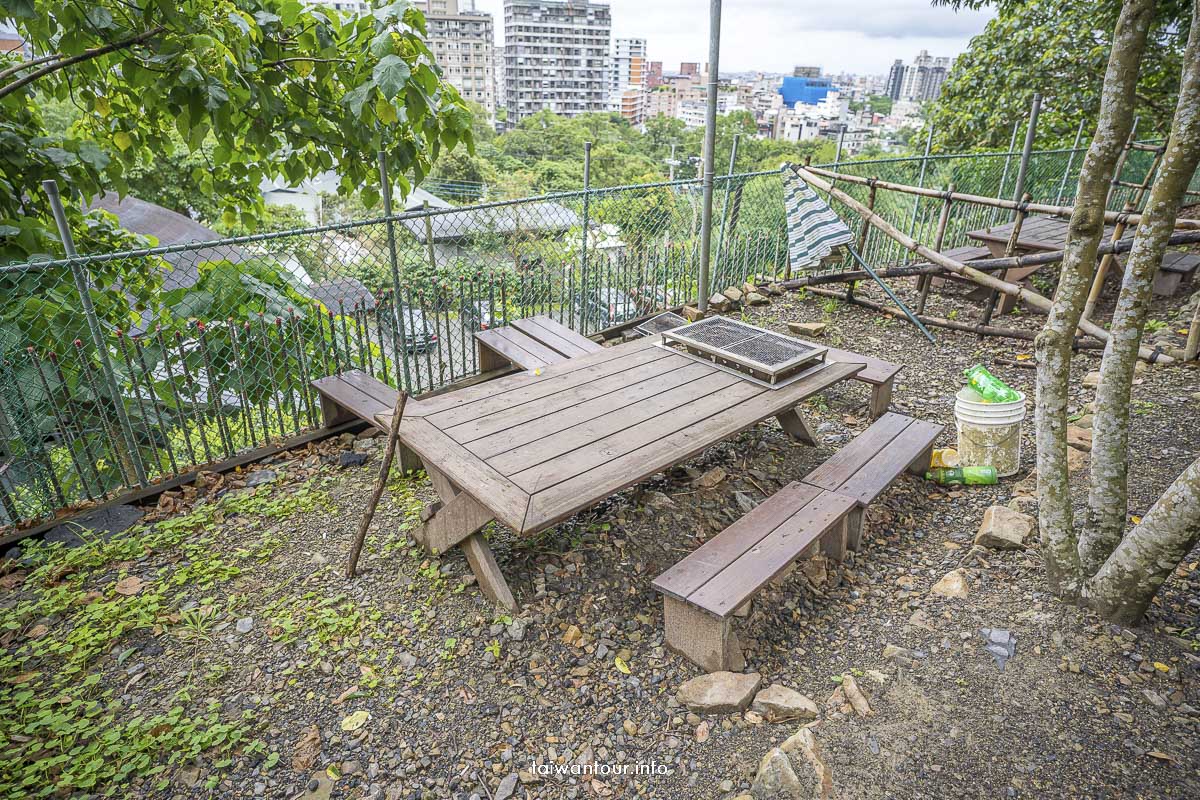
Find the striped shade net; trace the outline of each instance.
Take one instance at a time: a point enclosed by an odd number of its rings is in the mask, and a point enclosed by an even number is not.
[[[790,166],[786,165],[782,168],[783,175],[788,237],[789,259],[792,269],[799,269],[817,264],[831,253],[834,247],[851,243],[854,237],[851,231],[806,182]]]

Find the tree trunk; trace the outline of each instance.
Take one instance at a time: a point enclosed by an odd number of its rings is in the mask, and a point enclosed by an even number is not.
[[[1139,621],[1162,584],[1200,539],[1200,459],[1197,459],[1180,475],[1155,504],[1140,524],[1127,534],[1093,578],[1084,585],[1082,598],[1085,604],[1106,618],[1122,624],[1133,624]]]
[[[1120,541],[1126,525],[1129,411],[1134,370],[1150,303],[1153,279],[1162,261],[1189,183],[1200,160],[1200,6],[1193,6],[1193,23],[1184,57],[1180,93],[1160,173],[1150,195],[1129,256],[1102,363],[1101,378],[1095,399],[1090,486],[1088,507],[1079,546],[1083,577],[1094,575]]]
[[[1104,82],[1098,127],[1083,164],[1070,223],[1058,287],[1048,321],[1034,343],[1038,357],[1036,408],[1036,430],[1040,534],[1051,591],[1067,599],[1077,598],[1080,586],[1079,564],[1069,488],[1066,435],[1067,403],[1071,346],[1096,266],[1097,251],[1102,233],[1108,193],[1119,156],[1130,133],[1140,63],[1155,6],[1154,0],[1127,0],[1116,25]]]

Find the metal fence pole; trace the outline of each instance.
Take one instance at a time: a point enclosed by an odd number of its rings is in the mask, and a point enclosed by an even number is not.
[[[918,180],[917,184],[918,188],[924,188],[924,181],[926,176],[928,160],[930,156],[934,126],[931,124],[929,128],[921,163]],[[920,200],[920,195],[914,198],[914,206],[908,234],[913,237],[918,216]]]
[[[1007,149],[1005,156],[1004,164],[1000,181],[995,193],[995,197],[1003,197],[1004,193],[1004,189],[1010,168],[1012,154],[1013,154],[1020,125],[1020,119],[1014,122],[1010,139],[1010,143]],[[989,218],[993,219],[997,218],[994,212]]]
[[[724,252],[726,229],[729,212],[730,194],[735,165],[741,134],[735,134],[732,145],[728,169],[725,182],[721,221],[718,238],[718,244],[716,264],[716,271],[719,277],[724,261]]]
[[[1078,148],[1086,120],[1081,118],[1068,160],[1061,179],[1055,201],[1055,205],[1060,205],[1067,181],[1073,166],[1073,162],[1074,156]]]
[[[1038,118],[1042,99],[1040,93],[1035,93],[1033,97],[1027,129],[1017,174],[1013,198],[1015,202],[1020,203],[1025,192],[1025,185],[1028,174],[1028,169],[1035,137]],[[1019,208],[1012,213],[1014,222],[1020,213]]]
[[[846,130],[846,124],[841,125],[836,142],[836,145],[834,161],[832,167],[832,171],[837,172],[840,163],[840,159],[843,147],[844,138]]]
[[[146,486],[148,482],[144,466],[134,438],[133,430],[120,393],[100,324],[90,293],[90,280],[83,265],[76,260],[72,260],[70,266],[75,285],[80,298],[92,342],[100,358],[103,377],[113,401],[122,435],[140,486]],[[48,180],[43,182],[43,187],[48,197],[67,259],[76,259],[77,254],[61,200],[56,181]]]
[[[592,142],[584,141],[584,150],[583,196],[582,211],[582,232],[580,268],[580,331],[587,335],[587,304],[588,242],[590,215],[590,165]],[[570,303],[572,310],[572,317],[576,299],[572,298]]]
[[[391,191],[391,183],[387,168],[385,151],[380,150],[377,155],[385,220],[391,276],[393,284],[392,301],[393,330],[392,337],[393,351],[401,366],[399,372],[403,377],[402,390],[411,392],[412,385],[407,356],[407,349],[402,315],[400,311],[400,280]]]
[[[710,0],[710,26],[708,91],[704,140],[704,156],[702,186],[703,191],[700,260],[698,274],[698,288],[697,309],[702,315],[707,311],[713,199],[715,135],[719,69],[721,13],[722,9],[721,0]]]

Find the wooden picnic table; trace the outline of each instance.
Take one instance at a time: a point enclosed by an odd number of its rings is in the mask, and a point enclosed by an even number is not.
[[[534,371],[524,372],[421,401],[409,400],[399,430],[400,443],[420,457],[441,500],[426,508],[416,538],[431,553],[461,547],[486,597],[501,606],[516,608],[510,590],[480,529],[494,519],[521,535],[529,535],[552,526],[655,473],[679,463],[767,418],[776,417],[790,437],[814,445],[815,437],[795,407],[805,399],[861,371],[863,364],[840,362],[817,365],[787,385],[773,389],[708,363],[655,345],[657,335],[591,353]],[[391,411],[376,414],[376,425],[388,429]]]
[[[1023,223],[1015,247],[1016,254],[1031,252],[1045,252],[1061,250],[1065,245],[1070,220],[1056,217],[1042,216],[1028,216]],[[967,232],[966,236],[987,246],[993,257],[1005,257],[1007,245],[1015,226],[1015,221],[1004,224]],[[1115,226],[1106,225],[1101,240],[1106,241],[1112,237]]]

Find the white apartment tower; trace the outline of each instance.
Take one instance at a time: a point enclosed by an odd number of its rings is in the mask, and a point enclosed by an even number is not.
[[[505,0],[505,91],[509,125],[544,109],[568,117],[590,112],[604,112],[608,107],[611,77],[608,68],[611,19],[609,5],[585,0]]]
[[[494,26],[492,14],[475,10],[474,0],[426,0],[422,5],[426,15],[429,47],[442,70],[444,79],[458,89],[463,98],[477,103],[485,109],[489,119],[494,119],[497,106],[494,35]]]
[[[610,65],[609,111],[619,113],[633,125],[641,125],[645,120],[647,112],[647,85],[648,71],[646,40],[642,38],[615,38],[613,42]]]

